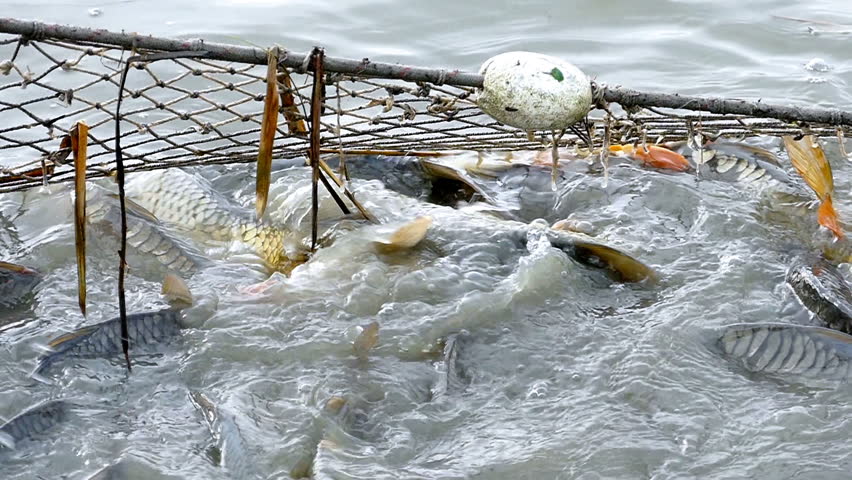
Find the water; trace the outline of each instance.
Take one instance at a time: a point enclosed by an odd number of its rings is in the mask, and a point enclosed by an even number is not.
[[[189,281],[193,291],[218,294],[219,310],[199,328],[186,331],[180,342],[138,359],[132,375],[125,376],[118,361],[71,362],[49,386],[27,379],[42,345],[55,334],[116,315],[114,261],[90,259],[88,320],[76,308],[73,236],[64,197],[37,192],[0,197],[0,209],[10,217],[24,204],[15,235],[0,235],[2,253],[47,272],[31,315],[1,332],[0,417],[9,418],[39,401],[61,395],[82,405],[47,441],[35,442],[2,459],[5,478],[83,478],[122,458],[143,465],[136,478],[197,478],[229,478],[212,460],[208,430],[187,397],[190,389],[202,391],[235,418],[257,468],[270,478],[284,478],[316,449],[315,475],[320,478],[847,478],[851,466],[849,386],[788,383],[743,373],[707,348],[711,328],[738,322],[791,321],[797,310],[783,284],[788,248],[797,238],[785,226],[767,223],[755,194],[730,185],[612,165],[606,186],[601,175],[571,180],[562,187],[568,215],[591,224],[599,237],[657,267],[665,282],[654,290],[613,285],[534,240],[526,250],[512,242],[510,228],[468,213],[428,205],[388,192],[375,183],[353,182],[364,202],[385,220],[430,215],[436,220],[425,247],[408,256],[380,256],[356,236],[344,237],[286,279],[279,276],[262,296],[247,295],[241,289],[266,279],[251,266],[221,260]],[[563,56],[599,80],[647,90],[751,98],[786,103],[843,107],[849,104],[848,34],[835,27],[772,18],[774,14],[852,24],[852,13],[843,1],[810,1],[806,9],[778,1],[742,2],[525,2],[257,1],[211,2],[3,2],[5,15],[103,28],[266,45],[277,43],[302,52],[319,43],[332,55],[473,70],[488,57],[506,50],[523,49]],[[472,339],[459,354],[470,380],[464,390],[438,400],[430,397],[439,369],[420,351],[434,349],[439,336],[465,329]],[[164,307],[156,281],[128,277],[128,307],[131,312]],[[286,193],[306,187],[306,171],[281,173],[270,208],[284,216],[306,206],[286,204]],[[353,326],[380,322],[380,340],[367,363],[357,360],[349,344]],[[239,201],[249,202],[251,185],[239,168],[203,172]],[[842,214],[850,211],[850,167],[829,144]],[[322,408],[331,396],[351,397],[360,414],[352,424],[340,426]],[[823,59],[829,71],[810,71],[804,67],[814,58]]]

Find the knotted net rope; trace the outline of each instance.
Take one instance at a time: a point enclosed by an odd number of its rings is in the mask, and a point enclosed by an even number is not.
[[[127,172],[204,164],[248,163],[256,161],[264,104],[267,52],[259,48],[160,38],[0,18],[0,182],[0,192],[25,189],[45,183],[73,181],[68,142],[63,140],[78,121],[89,125],[87,177],[115,175],[115,121],[118,127]],[[549,132],[525,132],[499,123],[479,110],[474,99],[483,77],[470,73],[325,57],[325,95],[320,122],[323,152],[433,155],[445,151],[497,151],[536,150],[551,146],[554,137],[564,147],[682,140],[697,135],[734,137],[795,135],[844,136],[852,125],[852,114],[836,110],[768,105],[743,101],[645,93],[594,84],[595,104],[583,126],[556,138]],[[280,49],[278,83],[283,96],[292,95],[291,111],[282,100],[273,158],[305,157],[309,136],[284,120],[306,120],[310,111],[311,85],[307,55]],[[128,57],[142,55],[131,67],[123,93],[120,115],[115,113],[121,75]]]

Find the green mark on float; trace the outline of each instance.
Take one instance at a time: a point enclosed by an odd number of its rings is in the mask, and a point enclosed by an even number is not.
[[[563,74],[558,68],[554,67],[550,72],[550,73],[556,80],[560,82],[564,80],[564,78]]]

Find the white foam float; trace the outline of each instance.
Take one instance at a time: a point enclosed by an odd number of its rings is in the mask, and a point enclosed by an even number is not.
[[[573,64],[554,57],[536,53],[519,51],[500,54],[489,59],[479,69],[484,78],[484,87],[479,91],[478,104],[483,111],[501,123],[529,131],[536,130],[563,130],[585,117],[591,106],[592,98],[591,83],[588,77]]]

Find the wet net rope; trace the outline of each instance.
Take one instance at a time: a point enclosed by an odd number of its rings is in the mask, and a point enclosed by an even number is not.
[[[74,181],[68,134],[79,121],[89,125],[87,177],[115,175],[115,133],[120,137],[127,172],[204,164],[252,163],[256,161],[264,108],[268,51],[260,48],[170,39],[0,18],[0,182],[0,192],[25,189],[47,183]],[[476,88],[482,86],[482,76],[453,70],[423,68],[326,56],[324,60],[325,95],[320,110],[320,144],[323,152],[410,154],[429,155],[449,151],[497,151],[538,150],[552,146],[551,132],[526,132],[501,124],[483,113],[475,104]],[[735,137],[811,134],[842,139],[852,126],[852,113],[833,109],[771,105],[746,101],[645,93],[593,84],[595,103],[583,127],[556,138],[562,147],[682,140],[698,135]],[[310,121],[312,86],[309,55],[278,48],[277,55],[281,119],[272,149],[274,159],[306,157],[310,141],[303,123]],[[134,57],[123,88],[121,114],[116,114],[122,70],[130,57]]]

